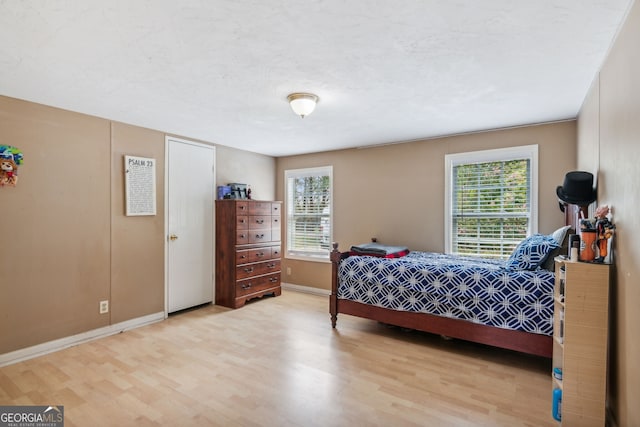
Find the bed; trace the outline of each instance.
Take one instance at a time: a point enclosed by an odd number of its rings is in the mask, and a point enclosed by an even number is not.
[[[374,243],[350,247],[349,251],[341,252],[335,242],[330,256],[332,263],[332,289],[330,299],[331,326],[336,328],[338,314],[346,314],[374,320],[387,324],[428,332],[550,358],[552,354],[553,308],[553,289],[554,283],[553,258],[565,250],[570,232],[569,227],[564,227],[549,235],[536,235],[522,241],[508,260],[485,259],[416,251]]]

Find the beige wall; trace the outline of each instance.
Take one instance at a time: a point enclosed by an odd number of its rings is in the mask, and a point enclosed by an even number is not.
[[[20,148],[24,155],[24,163],[19,169],[18,186],[0,188],[3,211],[0,222],[0,233],[4,236],[0,248],[0,353],[85,331],[109,324],[109,316],[98,314],[99,301],[110,297],[110,125],[108,121],[7,98],[0,96],[0,142]]]
[[[576,126],[574,121],[525,127],[363,149],[354,149],[278,158],[276,191],[279,199],[284,198],[284,171],[288,169],[333,165],[334,199],[333,239],[339,243],[342,250],[347,250],[351,245],[368,241],[375,236],[382,242],[406,245],[412,249],[442,252],[444,248],[444,158],[445,154],[524,145],[539,144],[539,232],[550,232],[564,224],[564,218],[558,207],[555,188],[562,183],[565,173],[576,166]],[[330,264],[283,259],[284,282],[328,290],[330,286]],[[287,268],[291,268],[291,274],[287,276]]]
[[[0,96],[0,144],[16,145],[24,154],[24,163],[19,169],[18,187],[0,187],[3,211],[0,223],[0,232],[4,237],[0,250],[0,354],[9,352],[154,313],[164,311],[164,197],[165,133]],[[252,184],[256,198],[273,199],[275,194],[275,158],[224,147],[216,149],[216,179],[218,183],[243,182]],[[157,216],[126,217],[124,213],[123,158],[124,154],[156,158]],[[110,300],[110,314],[100,315],[98,309],[100,300]]]
[[[275,167],[276,163],[275,158],[263,155],[235,149],[226,146],[218,145],[216,149],[217,165],[216,177],[217,181],[217,185],[225,185],[229,183],[243,183],[251,186],[252,194],[252,198],[258,200],[275,200]]]
[[[599,159],[599,152],[598,148],[599,138],[599,106],[598,102],[593,102],[588,99],[593,98],[597,99],[599,95],[599,80],[596,78],[589,91],[590,96],[585,101],[582,106],[578,122],[577,133],[577,161],[578,169],[590,172],[594,175],[596,186],[598,181]]]
[[[164,193],[165,135],[160,132],[119,123],[112,123],[111,128],[111,265],[111,323],[116,323],[142,316],[164,311]],[[124,155],[156,158],[156,196],[157,212],[155,216],[125,216],[124,177]]]
[[[579,167],[587,169],[592,167],[594,155],[598,160],[598,204],[611,204],[613,212],[613,220],[617,227],[615,242],[615,265],[611,298],[612,302],[609,389],[609,407],[616,424],[621,427],[640,425],[640,407],[637,403],[640,395],[640,328],[640,312],[637,308],[640,304],[640,246],[633,236],[640,227],[640,218],[637,213],[640,202],[640,88],[640,4],[636,1],[585,101],[578,120]]]

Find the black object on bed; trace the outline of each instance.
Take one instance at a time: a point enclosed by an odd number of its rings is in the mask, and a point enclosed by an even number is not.
[[[393,246],[380,244],[376,242],[369,243],[351,246],[351,251],[352,255],[374,256],[378,257],[397,258],[407,255],[410,251],[406,246]]]

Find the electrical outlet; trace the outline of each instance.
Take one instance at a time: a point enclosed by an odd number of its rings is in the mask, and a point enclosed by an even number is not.
[[[100,301],[99,309],[99,313],[101,314],[105,314],[109,312],[109,301],[107,300],[102,300],[104,301]]]
[[[286,271],[287,275],[291,275],[291,267],[287,267]]]

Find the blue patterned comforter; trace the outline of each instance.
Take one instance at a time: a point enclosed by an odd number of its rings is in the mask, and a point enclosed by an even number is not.
[[[421,312],[465,320],[486,325],[547,335],[552,335],[553,325],[553,293],[554,273],[546,270],[526,271],[513,271],[505,270],[505,261],[456,256],[426,252],[412,252],[401,258],[391,259],[363,256],[352,256],[342,260],[338,270],[339,279],[338,298],[351,300],[395,310]]]

